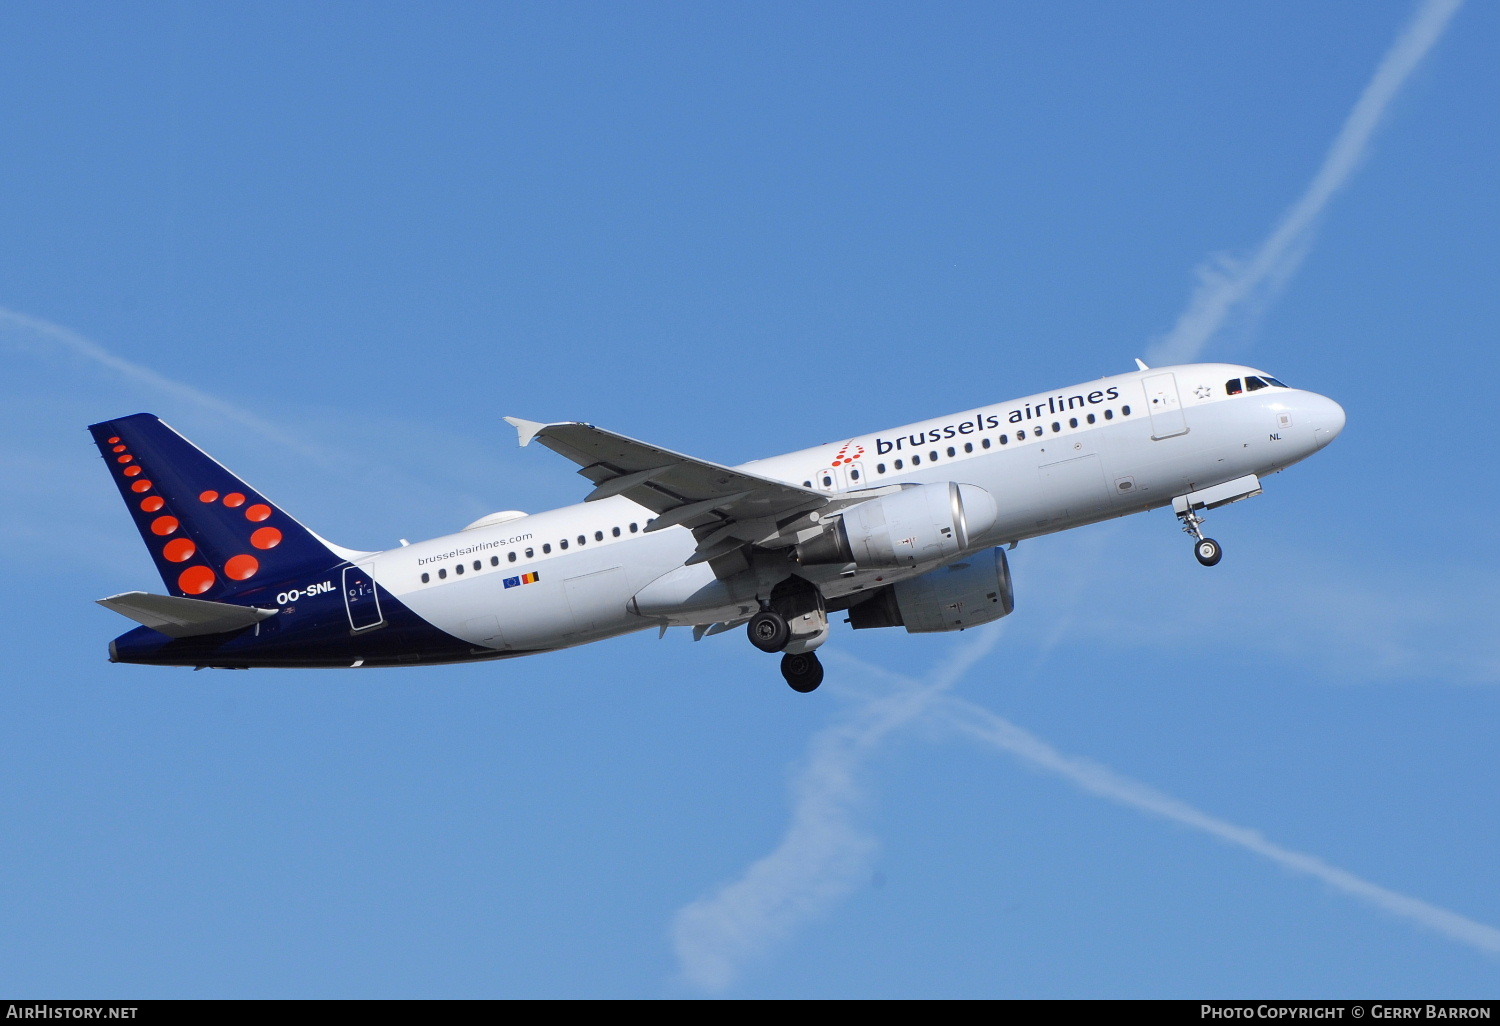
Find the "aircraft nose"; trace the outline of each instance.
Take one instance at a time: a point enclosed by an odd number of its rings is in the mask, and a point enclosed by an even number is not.
[[[1340,434],[1346,423],[1346,415],[1342,406],[1333,400],[1323,396],[1317,396],[1312,413],[1314,429],[1314,439],[1318,449],[1323,448]]]

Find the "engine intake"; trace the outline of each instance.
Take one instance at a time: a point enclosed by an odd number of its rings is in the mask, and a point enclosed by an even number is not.
[[[994,500],[988,491],[976,485],[947,482],[918,485],[850,507],[821,535],[796,547],[796,557],[801,564],[854,563],[860,567],[904,567],[956,556],[993,525],[997,512]]]

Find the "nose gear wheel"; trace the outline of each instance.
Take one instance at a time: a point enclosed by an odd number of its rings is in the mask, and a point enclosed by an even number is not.
[[[1194,554],[1200,564],[1207,567],[1216,565],[1222,558],[1223,553],[1222,546],[1216,541],[1205,536],[1202,531],[1203,518],[1191,509],[1177,514],[1183,525],[1183,531],[1195,537]]]

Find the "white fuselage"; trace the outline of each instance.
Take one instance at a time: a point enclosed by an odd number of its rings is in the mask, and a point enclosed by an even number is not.
[[[1277,472],[1322,448],[1343,428],[1344,414],[1335,402],[1314,393],[1278,386],[1226,395],[1228,381],[1266,375],[1249,367],[1199,364],[1139,371],[752,462],[743,468],[763,477],[833,493],[905,483],[959,482],[981,486],[994,497],[999,515],[963,554],[1170,504],[1176,498],[1247,476]],[[653,512],[620,496],[525,516],[363,557],[357,561],[377,583],[430,623],[472,645],[474,658],[499,657],[566,647],[659,625],[701,625],[736,619],[756,610],[754,584],[726,590],[707,563],[685,566],[698,542],[683,526],[645,533]],[[795,568],[831,601],[928,572],[935,564],[900,569]],[[650,616],[636,612],[632,599],[653,584]]]

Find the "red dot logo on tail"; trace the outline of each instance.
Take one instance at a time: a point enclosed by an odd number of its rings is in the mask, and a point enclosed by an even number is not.
[[[205,565],[197,565],[186,568],[179,576],[178,583],[180,588],[183,592],[194,595],[201,594],[212,588],[216,580],[216,574],[211,568]]]
[[[259,568],[259,562],[253,555],[241,554],[232,557],[227,561],[224,568],[226,576],[235,580],[246,580],[255,574]]]
[[[180,563],[184,562],[191,558],[197,551],[195,543],[188,538],[179,538],[169,541],[163,549],[163,555],[168,561]]]

